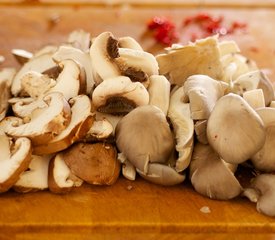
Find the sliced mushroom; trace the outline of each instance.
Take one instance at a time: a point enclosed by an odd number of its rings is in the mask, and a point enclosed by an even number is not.
[[[121,76],[119,77],[113,78],[105,80],[94,89],[92,97],[92,101],[94,106],[97,111],[115,114],[123,114],[127,113],[137,106],[147,105],[149,102],[149,96],[148,92],[143,85],[139,82],[132,82],[129,77]]]
[[[117,159],[117,153],[115,148],[112,144],[100,143],[91,144],[85,143],[78,143],[73,146],[65,151],[63,155],[63,159],[70,169],[72,173],[85,181],[91,184],[100,185],[110,185],[114,184],[119,176],[120,170],[120,163]]]
[[[122,175],[127,179],[133,181],[136,179],[136,169],[132,163],[128,160],[127,160],[126,156],[122,153],[118,153],[118,160],[121,162],[122,166]]]
[[[247,91],[243,93],[243,97],[246,102],[254,109],[261,108],[265,107],[265,102],[264,95],[262,89],[255,89],[253,90]]]
[[[275,171],[275,151],[274,147],[275,141],[275,109],[273,108],[264,108],[266,107],[258,109],[256,111],[259,115],[263,121],[266,132],[266,136],[264,144],[260,150],[254,155],[250,158],[255,168],[259,170],[267,172],[271,172]]]
[[[257,202],[257,211],[266,215],[273,217],[275,216],[275,207],[274,203],[275,199],[275,192],[274,188],[275,184],[275,175],[271,174],[261,174],[256,177],[252,182],[250,188],[245,189],[245,195],[253,202]]]
[[[94,121],[91,127],[87,133],[85,137],[85,140],[90,141],[95,141],[106,140],[111,137],[114,131],[112,124],[106,119],[101,119],[103,120],[98,120]]]
[[[194,147],[194,151],[192,157],[190,165],[190,176],[191,182],[193,186],[197,192],[212,199],[225,200],[231,199],[240,195],[243,189],[238,181],[232,172],[222,160],[216,152],[212,149],[210,145],[200,144],[202,143],[197,143]]]
[[[136,50],[143,51],[143,49],[140,45],[134,38],[127,36],[128,37],[123,37],[119,38],[118,43],[119,47],[122,48],[127,48]]]
[[[260,117],[249,105],[243,98],[238,95],[231,93],[220,98],[217,102],[208,120],[207,127],[207,136],[209,143],[224,161],[236,164],[241,163],[247,160],[263,147],[265,140],[265,131],[263,122]]]
[[[14,141],[10,138],[5,135],[6,134],[1,133],[0,138],[0,167],[1,171],[0,178],[0,192],[4,192],[10,189],[18,180],[21,173],[25,171],[28,167],[31,160],[31,153],[32,149],[30,140],[24,137],[20,137]]]
[[[47,178],[50,191],[54,193],[67,193],[72,190],[73,187],[78,187],[82,185],[83,182],[84,181],[72,174],[69,168],[66,164],[64,160],[63,155],[64,154],[60,153],[55,156],[55,157],[51,159],[49,166],[48,179]]]
[[[191,116],[193,120],[204,120],[208,118],[218,99],[224,95],[228,86],[225,82],[215,80],[205,75],[194,75],[189,77],[186,81],[184,85],[184,92],[188,96],[190,103]]]
[[[231,40],[232,41],[223,41],[219,42],[219,44],[218,45],[221,57],[228,54],[239,53],[240,51],[240,50],[236,42]]]
[[[171,95],[169,108],[168,112],[168,116],[173,126],[174,131],[176,140],[176,150],[178,153],[178,157],[175,168],[178,173],[184,170],[189,166],[193,149],[193,144],[194,124],[191,118],[189,103],[185,103],[181,100],[185,98],[183,88],[182,86]]]
[[[170,83],[182,86],[188,77],[197,74],[204,74],[215,79],[222,79],[223,75],[223,69],[220,60],[220,52],[218,46],[218,41],[216,36],[210,37],[196,41],[195,44],[191,43],[189,45],[178,48],[165,54],[161,54],[156,57],[159,65],[159,72],[164,75],[168,74]]]
[[[63,150],[67,148],[75,142],[83,138],[87,133],[91,127],[94,121],[94,117],[91,113],[91,105],[89,97],[85,95],[80,95],[75,97],[70,100],[71,110],[71,119],[68,126],[50,141],[44,144],[35,146],[33,152],[39,155],[46,154],[55,153]]]
[[[97,111],[92,111],[95,113],[96,121],[105,121],[102,123],[106,123],[109,122],[112,126],[113,130],[112,135],[115,135],[115,130],[118,123],[123,117],[123,115],[115,115],[106,113],[102,113]]]
[[[148,174],[148,163],[165,163],[168,159],[174,147],[174,140],[165,115],[159,108],[151,105],[137,107],[121,119],[116,128],[115,133],[117,147],[135,167],[145,174]]]
[[[159,75],[153,75],[149,77],[150,84],[148,88],[149,98],[149,104],[152,105],[153,105],[161,109],[166,116],[168,111],[169,106],[170,96],[170,83],[166,78],[166,77]]]
[[[13,117],[7,117],[3,119],[1,123],[6,133],[14,137],[27,137],[31,139],[33,146],[47,143],[59,134],[66,128],[70,121],[71,117],[71,111],[69,105],[61,93],[55,92],[47,95],[43,98],[44,102],[48,105],[44,108],[39,108],[35,109],[29,117],[29,122],[24,122],[21,118]]]
[[[260,75],[260,80],[258,86],[258,88],[263,90],[263,92],[265,100],[265,105],[268,106],[274,99],[275,98],[273,85],[269,79],[266,74],[264,74],[261,70]]]
[[[88,52],[91,44],[91,38],[90,33],[87,32],[81,29],[80,30],[76,30],[70,33],[68,39],[68,43],[72,45],[75,48],[77,48],[84,52]]]
[[[48,172],[49,162],[52,157],[52,155],[46,155],[42,156],[32,155],[31,157],[31,161],[28,167],[28,169],[21,174],[20,177],[13,187],[14,191],[25,193],[29,192],[33,192],[46,189],[48,188]]]
[[[24,64],[30,60],[33,56],[34,55],[30,52],[23,49],[12,49],[12,53],[15,58],[19,64],[23,65]]]

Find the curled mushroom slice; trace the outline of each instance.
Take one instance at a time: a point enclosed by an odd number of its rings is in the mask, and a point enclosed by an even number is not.
[[[78,187],[82,185],[83,181],[79,178],[73,175],[68,167],[65,162],[62,153],[60,153],[51,159],[51,160],[49,164],[48,180],[49,190],[54,193],[66,193],[72,190],[73,187]]]
[[[261,108],[265,107],[265,102],[264,95],[262,89],[255,89],[253,90],[247,91],[243,93],[243,97],[246,102],[254,109]]]
[[[0,121],[5,117],[9,106],[8,100],[10,99],[11,95],[10,89],[11,87],[12,80],[16,72],[16,70],[12,68],[5,68],[0,71],[0,94],[1,92],[0,99]]]
[[[264,144],[266,135],[263,122],[260,117],[249,105],[243,98],[238,95],[230,93],[230,94],[224,96],[218,100],[208,120],[207,127],[207,136],[209,143],[225,162],[238,164],[247,160],[262,148]]]
[[[147,105],[149,101],[149,96],[148,92],[143,85],[139,82],[132,82],[129,77],[121,76],[114,78],[108,79],[104,81],[95,88],[92,95],[92,101],[94,106],[97,111],[115,114],[123,114],[127,113],[137,106]]]
[[[39,155],[46,154],[55,153],[65,149],[71,145],[78,140],[83,138],[87,133],[91,127],[94,121],[94,117],[91,113],[91,105],[89,97],[85,95],[80,95],[75,97],[70,100],[71,112],[71,119],[68,126],[56,136],[48,142],[44,144],[38,145],[34,147],[34,153]]]
[[[127,36],[128,37],[123,37],[119,38],[118,43],[119,47],[122,48],[127,48],[136,50],[143,51],[143,48],[141,46],[134,38]]]
[[[117,159],[117,153],[115,148],[113,145],[104,143],[97,143],[93,144],[85,143],[79,143],[64,151],[63,158],[70,169],[72,173],[87,182],[91,184],[100,185],[110,185],[114,184],[119,176],[120,170],[120,163]]]
[[[135,167],[145,174],[148,172],[148,163],[165,163],[168,159],[174,147],[174,141],[173,136],[165,116],[163,112],[158,108],[152,105],[149,105],[136,108],[122,118],[118,124],[115,131],[116,143],[118,148]]]
[[[28,138],[20,137],[14,141],[10,138],[5,135],[6,134],[1,133],[0,138],[0,167],[1,171],[0,178],[0,192],[4,192],[8,190],[16,183],[19,178],[20,174],[25,171],[28,167],[31,160],[31,153],[32,149],[30,140]]]
[[[172,168],[166,165],[157,163],[152,163],[148,164],[148,171],[146,174],[138,169],[137,170],[140,176],[149,181],[153,183],[162,185],[166,186],[170,186],[182,183],[185,179],[185,175],[181,174],[180,174]]]
[[[182,86],[171,95],[169,108],[168,112],[168,116],[173,126],[174,131],[176,140],[176,150],[178,153],[178,158],[176,162],[176,166],[175,167],[176,171],[180,172],[184,170],[188,167],[190,162],[193,149],[193,142],[194,124],[191,118],[189,103],[185,103],[181,100],[184,99],[184,92]]]
[[[275,141],[275,110],[274,108],[270,108],[266,107],[268,108],[261,108],[256,110],[256,111],[259,115],[263,121],[266,132],[266,136],[265,141],[263,146],[256,154],[251,157],[251,160],[255,168],[262,171],[269,172],[275,171],[275,151],[274,147]]]
[[[45,144],[51,140],[65,129],[69,123],[71,118],[71,113],[70,106],[61,93],[55,92],[56,93],[51,93],[45,96],[43,100],[48,106],[44,108],[39,108],[35,109],[29,117],[29,122],[23,122],[22,118],[12,117],[6,117],[1,123],[4,127],[4,131],[9,135],[16,137],[27,137],[31,139],[33,145]]]
[[[216,152],[208,145],[197,143],[194,147],[194,151],[192,157],[190,165],[190,176],[191,182],[193,186],[197,192],[212,199],[225,200],[231,199],[241,194],[242,188],[240,184],[232,172],[222,160]]]
[[[170,83],[166,78],[166,77],[159,75],[153,75],[149,77],[150,84],[148,88],[149,98],[149,104],[152,105],[153,105],[161,109],[166,116],[168,111],[169,106],[170,96]]]
[[[42,156],[32,155],[31,157],[31,161],[28,167],[28,169],[21,174],[18,180],[13,187],[14,191],[25,193],[29,192],[33,192],[46,189],[48,188],[48,172],[49,162],[52,157],[51,155],[46,155]]]
[[[190,103],[191,116],[193,120],[201,120],[208,119],[209,116],[216,103],[216,101],[224,95],[228,86],[225,82],[215,80],[205,75],[194,75],[189,77],[186,81],[184,85],[184,92],[188,96]]]
[[[261,174],[256,177],[252,182],[251,186],[249,188],[245,189],[244,195],[248,197],[252,202],[257,202],[257,211],[266,215],[273,217],[275,216],[275,207],[274,203],[275,199],[275,192],[274,188],[275,184],[275,175],[271,174]]]

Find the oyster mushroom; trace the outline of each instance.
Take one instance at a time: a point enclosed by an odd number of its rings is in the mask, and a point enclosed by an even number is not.
[[[168,159],[174,147],[174,140],[165,115],[159,108],[151,105],[147,105],[145,106],[141,106],[136,108],[122,118],[119,122],[116,128],[115,133],[117,147],[135,167],[145,174],[148,174],[148,163],[165,163]]]
[[[220,55],[221,57],[225,55],[234,53],[238,53],[240,52],[240,48],[239,47],[235,41],[222,41],[220,42],[219,42],[218,46],[220,53]]]
[[[215,80],[205,75],[193,75],[188,78],[184,84],[184,92],[188,97],[190,102],[191,118],[194,120],[203,120],[208,118],[218,99],[224,95],[228,86],[225,82]]]
[[[211,146],[219,155],[223,160],[229,163],[238,164],[247,160],[262,148],[264,144],[266,135],[263,122],[260,117],[244,99],[238,95],[231,93],[220,98],[212,111],[207,123],[207,135],[208,141]]]
[[[211,146],[199,143],[194,146],[194,151],[192,157],[190,165],[190,176],[191,182],[193,186],[197,192],[212,199],[225,200],[231,199],[241,194],[243,190],[240,184],[232,172],[227,165],[211,147]]]
[[[264,107],[265,108],[260,108],[256,110],[256,111],[263,121],[266,132],[266,136],[264,144],[260,150],[254,155],[250,158],[255,168],[262,171],[269,172],[275,171],[275,153],[274,149],[275,139],[275,110],[274,108]]]
[[[21,174],[17,182],[14,184],[13,189],[18,192],[26,193],[29,192],[33,192],[46,189],[48,188],[48,172],[49,162],[52,157],[51,155],[46,155],[42,156],[32,155],[31,157],[31,161],[29,165],[27,170],[22,173]]]
[[[20,137],[14,141],[8,137],[1,131],[0,138],[0,167],[1,171],[0,178],[0,192],[4,192],[10,189],[18,180],[21,173],[25,171],[28,167],[31,160],[31,153],[32,149],[30,140],[24,137]]]
[[[63,158],[63,154],[59,153],[53,158],[51,160],[49,164],[48,179],[47,177],[49,188],[49,190],[54,193],[66,193],[72,190],[73,187],[80,187],[84,181],[72,174],[69,168],[66,164]]]
[[[97,111],[115,114],[124,114],[130,111],[134,108],[138,106],[147,105],[149,102],[149,96],[148,92],[142,84],[138,82],[132,82],[129,77],[121,76],[115,78],[111,78],[104,81],[95,88],[92,95],[92,101],[94,106]]]
[[[201,143],[204,144],[208,144],[207,133],[206,135],[207,124],[207,120],[199,120],[195,122],[194,127],[195,132],[197,140]]]
[[[255,89],[253,90],[247,91],[243,93],[243,97],[246,102],[254,109],[261,108],[265,107],[265,102],[264,95],[262,89]]]
[[[63,150],[67,148],[75,142],[84,137],[87,133],[91,127],[94,121],[94,117],[91,113],[91,105],[89,97],[85,95],[80,95],[73,98],[69,101],[71,108],[71,119],[68,126],[56,136],[47,143],[35,146],[33,150],[35,154],[39,155],[55,153]]]
[[[271,174],[260,174],[254,179],[253,180],[251,185],[249,188],[245,189],[244,195],[248,197],[252,202],[257,202],[257,211],[266,215],[273,217],[275,216],[275,207],[274,203],[275,199],[275,192],[274,188],[275,184],[275,175]]]
[[[28,118],[28,121],[24,122],[21,118],[9,116],[2,120],[1,124],[5,132],[9,135],[15,137],[27,137],[31,139],[33,146],[47,143],[60,133],[66,128],[70,121],[71,117],[71,111],[69,105],[61,93],[56,92],[46,95],[42,100],[48,105],[45,107],[40,109],[40,108],[35,109]]]
[[[91,184],[100,185],[110,185],[114,184],[119,176],[120,170],[120,163],[117,159],[117,153],[115,148],[113,145],[104,143],[97,143],[93,144],[85,143],[79,143],[64,151],[63,155],[63,159],[70,169],[73,174],[85,181]]]

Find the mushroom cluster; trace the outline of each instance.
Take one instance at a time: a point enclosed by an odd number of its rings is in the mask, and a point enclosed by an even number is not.
[[[273,142],[275,138],[275,111],[274,92],[272,84],[266,75],[258,68],[254,62],[241,55],[240,50],[234,41],[219,41],[217,36],[209,37],[184,46],[179,44],[172,45],[165,53],[155,56],[143,50],[139,43],[130,37],[117,38],[110,32],[104,32],[92,39],[89,33],[80,30],[71,33],[67,42],[58,46],[47,46],[33,54],[16,48],[12,52],[22,67],[17,71],[8,68],[0,70],[0,85],[1,89],[0,114],[0,193],[12,189],[19,192],[27,192],[47,189],[55,193],[65,193],[85,182],[98,185],[110,185],[115,183],[121,172],[124,177],[130,180],[135,180],[137,174],[153,183],[169,186],[182,183],[188,177],[197,192],[212,199],[226,200],[245,195],[250,201],[257,202],[257,210],[267,215],[275,216],[273,201],[274,192],[272,185],[275,180],[275,160],[273,156]],[[256,177],[244,185],[236,173],[240,167],[247,166],[256,173]]]

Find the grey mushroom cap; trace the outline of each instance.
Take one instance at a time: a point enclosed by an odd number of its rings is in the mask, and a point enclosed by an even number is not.
[[[165,115],[159,108],[151,105],[147,105],[145,106],[141,106],[136,108],[122,118],[119,122],[116,128],[115,134],[117,147],[135,167],[146,174],[148,171],[148,163],[165,163],[168,159],[174,147],[174,139]]]
[[[225,200],[231,199],[241,194],[242,188],[240,184],[226,164],[212,148],[208,145],[198,143],[195,145],[190,166],[190,176],[191,182],[193,186],[197,192],[212,199]]]

